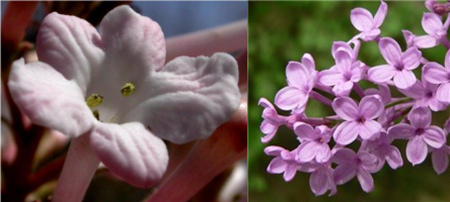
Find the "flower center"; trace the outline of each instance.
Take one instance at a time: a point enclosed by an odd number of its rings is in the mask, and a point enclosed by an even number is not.
[[[421,135],[426,131],[422,128],[417,128],[415,132],[416,135]]]
[[[131,83],[126,83],[121,89],[121,93],[124,97],[131,96],[129,95],[133,94],[134,90],[135,90],[135,86]]]
[[[361,123],[365,123],[366,119],[363,117],[361,117],[357,120]]]
[[[97,94],[92,94],[91,97],[90,95],[86,101],[86,105],[87,104],[89,108],[93,108],[98,106],[102,103],[104,99],[101,95]]]

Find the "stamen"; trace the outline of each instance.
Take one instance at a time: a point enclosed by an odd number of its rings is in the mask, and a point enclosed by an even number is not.
[[[98,110],[94,110],[93,113],[94,117],[98,120],[100,120],[99,117],[99,111]]]
[[[125,97],[130,95],[134,92],[135,88],[135,86],[131,83],[126,83],[121,89],[121,94]]]
[[[93,95],[89,96],[86,102],[87,105],[91,108],[93,108],[99,106],[101,103],[102,105],[103,100],[104,100],[102,96],[97,94],[91,94]]]

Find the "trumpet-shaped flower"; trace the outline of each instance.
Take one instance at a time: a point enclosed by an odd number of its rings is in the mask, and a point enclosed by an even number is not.
[[[380,35],[381,32],[379,28],[382,24],[387,14],[388,7],[386,3],[382,1],[374,18],[372,15],[369,11],[363,8],[356,8],[351,11],[351,15],[350,18],[353,25],[357,30],[361,32],[360,37],[365,41],[369,41],[373,40]]]
[[[210,57],[179,57],[165,65],[165,47],[164,36],[159,25],[150,19],[139,15],[127,6],[120,6],[109,12],[100,23],[99,32],[87,22],[76,17],[52,13],[43,20],[37,39],[37,51],[40,62],[25,64],[23,59],[14,62],[9,81],[9,87],[14,100],[18,106],[34,123],[57,130],[71,137],[89,135],[91,148],[103,164],[107,166],[111,172],[136,186],[147,187],[161,178],[166,169],[168,158],[166,146],[160,138],[176,143],[183,143],[193,140],[207,137],[221,124],[230,118],[239,105],[240,96],[237,85],[238,74],[236,61],[229,54],[217,53]]]
[[[380,131],[382,125],[373,119],[377,118],[383,111],[383,104],[380,98],[375,95],[363,97],[358,106],[351,98],[347,97],[341,97],[337,98],[333,101],[332,106],[334,110],[338,116],[345,120],[345,121],[338,125],[333,135],[335,141],[342,145],[347,145],[353,142],[359,135],[362,139],[366,140],[371,138]]]
[[[387,37],[380,39],[379,46],[380,51],[382,55],[388,64],[384,65],[380,65],[369,69],[368,72],[369,79],[377,83],[384,83],[392,79],[394,83],[397,88],[404,89],[409,87],[413,85],[417,79],[416,78],[412,71],[418,67],[420,63],[421,53],[416,47],[408,48],[403,54],[398,43],[394,39]]]
[[[428,152],[427,145],[431,147],[436,149],[441,148],[446,141],[445,133],[440,127],[436,126],[431,126],[431,113],[429,109],[424,107],[419,107],[412,109],[408,115],[408,119],[411,123],[411,125],[404,123],[400,123],[396,125],[391,127],[388,131],[388,135],[400,139],[409,139],[406,150],[407,158],[413,165],[421,164],[425,159]]]

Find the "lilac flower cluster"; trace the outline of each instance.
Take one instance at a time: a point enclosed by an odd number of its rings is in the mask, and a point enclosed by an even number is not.
[[[266,169],[270,174],[282,174],[285,181],[291,181],[297,172],[310,173],[310,186],[313,193],[317,195],[325,194],[330,189],[330,195],[337,193],[337,186],[346,183],[356,176],[363,190],[368,193],[374,189],[372,174],[377,172],[387,163],[393,170],[403,166],[403,159],[400,150],[392,143],[396,140],[407,140],[406,159],[413,165],[421,164],[431,151],[434,170],[441,175],[447,168],[449,163],[450,147],[447,143],[446,137],[450,130],[450,118],[443,127],[432,125],[432,112],[447,110],[450,105],[450,43],[446,37],[450,21],[449,15],[442,11],[442,5],[432,0],[425,3],[431,12],[423,13],[422,26],[427,35],[417,36],[406,30],[402,30],[407,44],[407,49],[403,51],[398,43],[392,38],[381,36],[380,28],[387,14],[388,6],[383,0],[375,16],[365,9],[361,8],[352,9],[350,17],[351,22],[359,33],[347,42],[341,41],[333,42],[331,53],[336,63],[331,68],[318,72],[313,57],[307,53],[298,61],[290,61],[286,68],[287,85],[276,94],[274,103],[279,109],[291,112],[289,116],[281,116],[269,100],[260,98],[259,105],[263,107],[261,131],[266,135],[260,139],[264,143],[269,143],[275,136],[279,127],[284,126],[294,131],[300,144],[291,152],[279,146],[267,146],[264,153],[274,157]],[[386,64],[370,67],[357,58],[362,43],[377,43]],[[304,113],[309,99],[314,99],[332,108],[335,114],[327,117],[309,117]],[[421,49],[436,47],[442,45],[448,50],[445,56],[444,66],[437,62],[429,61],[422,56]],[[378,88],[364,89],[358,84],[362,81],[374,83]],[[400,92],[404,97],[392,97],[391,90]],[[415,76],[414,72],[422,74],[421,79]],[[447,15],[446,20],[442,21],[443,15]],[[351,92],[355,92],[355,96],[350,97]],[[356,152],[352,148],[360,147]]]

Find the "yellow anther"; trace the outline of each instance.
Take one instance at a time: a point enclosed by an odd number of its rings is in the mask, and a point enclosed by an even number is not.
[[[131,83],[126,83],[121,89],[121,94],[126,97],[127,96],[131,95],[131,93],[132,95],[135,89],[135,86]]]
[[[94,110],[93,113],[94,117],[98,120],[100,120],[99,118],[100,114],[99,116],[99,111],[98,110]]]
[[[104,100],[102,96],[97,94],[91,94],[93,95],[89,96],[86,102],[87,105],[91,108],[93,108],[99,106],[101,103],[102,105],[103,100]]]

